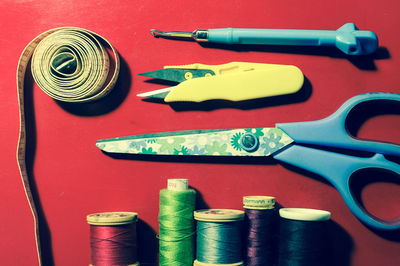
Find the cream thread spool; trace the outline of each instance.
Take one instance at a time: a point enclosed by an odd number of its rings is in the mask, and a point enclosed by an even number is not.
[[[280,217],[293,220],[306,221],[326,221],[330,219],[331,213],[327,211],[323,210],[312,209],[302,208],[283,208],[279,210]]]
[[[258,209],[262,210],[269,209],[274,209],[275,205],[275,197],[267,196],[247,196],[243,197],[243,202],[244,208],[249,209]]]
[[[93,230],[97,226],[108,227],[112,227],[117,228],[118,226],[133,225],[132,231],[133,230],[134,239],[132,239],[132,245],[131,252],[133,252],[133,259],[131,260],[136,260],[129,264],[126,264],[126,266],[140,266],[140,264],[137,260],[137,249],[136,228],[136,223],[138,218],[138,214],[134,212],[105,212],[101,213],[97,213],[91,214],[87,216],[87,221],[91,228],[91,239],[93,236]],[[91,255],[92,263],[97,259],[93,257],[97,255],[94,251],[94,247],[91,242]],[[90,264],[89,266],[97,266],[94,264]]]

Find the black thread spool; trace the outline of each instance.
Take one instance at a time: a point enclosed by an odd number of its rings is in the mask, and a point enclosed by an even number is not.
[[[277,227],[277,216],[275,208],[275,198],[267,196],[244,196],[243,201],[245,212],[245,218],[244,223],[245,227],[244,234],[244,238],[246,242],[245,246],[244,255],[245,261],[247,266],[271,266],[275,264],[276,243],[275,239]]]
[[[327,230],[328,221],[330,218],[330,212],[321,210],[296,208],[283,208],[279,210],[280,217],[280,228],[279,245],[278,266],[314,266],[329,265],[329,258],[327,255],[327,243],[328,245]]]

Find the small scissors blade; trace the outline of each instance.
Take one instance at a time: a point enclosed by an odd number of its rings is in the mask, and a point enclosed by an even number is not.
[[[248,128],[244,129],[230,129],[200,130],[169,132],[140,135],[102,140],[97,141],[96,146],[105,152],[114,153],[174,155],[195,155],[218,156],[268,156],[293,142],[291,138],[281,130],[277,128]]]
[[[157,90],[155,90],[143,93],[138,94],[135,96],[141,97],[145,97],[161,99],[165,99],[165,98],[170,92],[172,90],[176,87],[174,85],[173,87],[169,87]]]
[[[182,82],[189,79],[202,77],[207,76],[212,76],[216,74],[211,70],[205,69],[195,69],[173,68],[166,68],[164,69],[158,70],[137,74],[139,75],[162,80],[177,82]]]

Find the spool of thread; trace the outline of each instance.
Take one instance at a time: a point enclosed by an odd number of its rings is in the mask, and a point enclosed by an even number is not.
[[[87,221],[90,226],[91,265],[92,266],[139,266],[139,262],[137,261],[136,222],[139,214],[132,212],[105,212],[103,213],[98,213],[87,215]]]
[[[330,212],[322,210],[295,208],[283,208],[279,210],[280,218],[281,216],[280,223],[279,257],[278,262],[278,266],[312,266],[329,265],[329,259],[326,255],[327,233],[327,222],[330,218]]]
[[[196,210],[194,216],[197,221],[197,225],[196,252],[197,256],[194,265],[201,266],[221,265],[228,266],[238,266],[243,265],[242,256],[242,235],[244,212],[239,210],[221,209]]]
[[[159,266],[188,266],[193,264],[194,256],[194,242],[195,226],[193,217],[193,213],[195,208],[196,194],[194,190],[188,188],[188,179],[168,179],[168,189],[164,189],[160,191],[159,227]]]
[[[274,265],[275,261],[276,247],[276,243],[275,239],[277,227],[277,217],[275,209],[275,198],[266,196],[244,196],[243,201],[245,212],[244,224],[245,248],[244,255],[246,266],[265,266]]]

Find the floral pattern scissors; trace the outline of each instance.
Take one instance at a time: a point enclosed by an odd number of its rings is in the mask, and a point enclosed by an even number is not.
[[[362,103],[374,101],[389,101],[400,102],[400,95],[388,93],[369,93],[355,96],[344,103],[336,112],[324,119],[315,121],[277,124],[274,128],[220,129],[168,132],[140,135],[102,140],[97,141],[96,146],[105,152],[116,153],[142,154],[215,156],[271,156],[275,159],[315,173],[325,178],[338,190],[348,207],[358,219],[368,226],[381,230],[393,230],[400,229],[400,217],[394,220],[386,221],[378,218],[367,212],[360,202],[358,202],[351,188],[350,182],[360,170],[372,168],[385,170],[391,172],[396,178],[400,177],[400,165],[387,159],[384,155],[395,156],[400,156],[400,146],[395,144],[375,141],[360,140],[349,135],[346,126],[346,120],[350,112]],[[329,148],[373,153],[373,155],[369,157],[346,154]],[[321,147],[327,147],[326,151]]]

